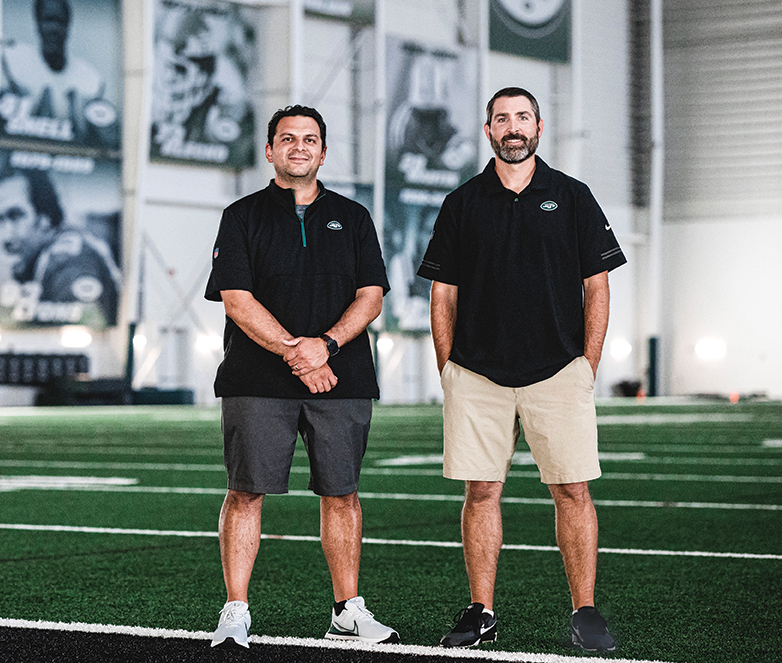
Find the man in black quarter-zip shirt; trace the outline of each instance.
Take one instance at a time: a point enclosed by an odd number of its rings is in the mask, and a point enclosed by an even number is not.
[[[221,397],[225,463],[228,473],[228,491],[220,517],[220,544],[227,599],[211,646],[246,647],[249,627],[248,585],[260,542],[263,495],[286,493],[297,434],[301,433],[310,461],[310,489],[321,496],[321,541],[332,579],[335,602],[327,638],[373,642],[399,642],[398,632],[375,621],[357,590],[363,519],[357,493],[360,469],[367,442],[373,399],[380,397],[366,327],[381,313],[383,296],[389,288],[376,231],[367,209],[323,187],[316,175],[326,156],[326,125],[317,110],[297,105],[276,112],[269,123],[266,156],[276,172],[269,186],[234,203],[224,211],[213,252],[213,267],[204,297],[225,306],[224,359],[217,371],[215,395]]]

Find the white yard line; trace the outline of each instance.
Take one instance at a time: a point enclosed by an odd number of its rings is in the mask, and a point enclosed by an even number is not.
[[[220,407],[178,406],[97,406],[95,407],[55,407],[47,408],[11,407],[3,407],[0,411],[0,424],[7,420],[29,419],[32,423],[37,419],[45,418],[50,419],[77,419],[81,418],[90,419],[151,419],[155,421],[191,421],[195,422],[212,421],[219,422],[221,417]]]
[[[219,422],[221,416],[220,407],[208,406],[102,406],[98,407],[65,407],[45,408],[7,407],[0,409],[0,425],[27,419],[32,423],[42,418],[55,419],[102,419],[115,420],[119,418],[129,420],[136,418],[157,421],[203,422],[208,421]],[[652,425],[718,423],[734,423],[752,421],[757,417],[753,414],[716,412],[665,413],[649,412],[645,413],[598,415],[598,425]],[[378,419],[385,418],[403,418],[409,416],[419,416],[422,412],[416,408],[403,408],[385,409],[382,405],[375,408],[375,415]]]
[[[436,657],[443,659],[467,659],[479,661],[507,661],[519,663],[592,663],[603,662],[607,659],[587,656],[565,656],[517,652],[469,650],[457,650],[423,646],[398,644],[391,645],[358,643],[310,638],[276,637],[250,635],[249,642],[255,645],[282,646],[377,652],[386,652],[390,654],[402,655]],[[112,625],[0,619],[0,628],[19,628],[87,633],[128,635],[142,637],[171,639],[176,638],[208,641],[213,637],[211,632],[161,629]],[[618,658],[609,659],[614,663],[663,663],[658,661]]]
[[[89,477],[24,475],[22,476],[0,476],[0,492],[28,489],[49,490],[79,490],[98,486],[103,487],[128,486],[138,483],[137,479],[116,477]]]
[[[198,538],[217,538],[217,532],[115,528],[66,526],[58,525],[0,524],[0,530],[65,532],[70,533],[173,537]],[[613,554],[647,556],[677,556],[718,558],[772,560],[782,560],[782,555],[771,554],[698,551],[681,551],[609,548],[600,548],[599,552],[605,554]],[[363,544],[445,548],[461,548],[461,542],[364,538]],[[519,544],[502,544],[505,550],[544,552],[560,552],[556,546],[538,546]],[[316,536],[263,534],[262,539],[304,542],[319,542],[320,538]]]
[[[782,483],[782,476],[726,475],[694,474],[638,473],[604,472],[600,478],[604,480],[664,481],[673,482],[713,482],[722,483],[726,482],[743,483],[766,483],[775,484]],[[396,476],[442,476],[442,470],[433,468],[412,469],[408,468],[383,468],[369,467],[362,469],[361,474]],[[539,471],[512,470],[507,474],[507,478],[532,478],[539,479]],[[294,467],[291,472],[310,472],[307,467]]]
[[[164,463],[122,462],[72,461],[46,461],[24,460],[0,460],[0,467],[48,469],[80,469],[103,470],[152,471],[187,471],[210,472],[225,472],[225,466],[221,464]]]
[[[754,419],[753,415],[733,413],[651,413],[643,414],[597,415],[597,425],[659,425],[682,424],[718,423],[733,423],[748,422]]]
[[[0,491],[23,490],[50,490],[96,492],[115,492],[149,494],[195,495],[211,495],[224,496],[226,490],[222,488],[147,486],[131,485],[137,483],[136,479],[80,477],[9,477],[0,475]],[[605,500],[595,499],[595,505],[605,507],[646,508],[676,508],[738,510],[781,511],[782,505],[703,502],[686,502],[637,500]],[[459,494],[379,493],[359,491],[360,499],[398,500],[402,501],[463,502],[463,496]],[[504,504],[538,505],[554,505],[551,498],[508,497],[501,498]],[[273,497],[303,497],[314,498],[318,496],[307,490],[290,490],[287,494]]]
[[[0,467],[64,470],[116,470],[150,472],[225,472],[225,466],[217,463],[145,463],[123,462],[110,463],[93,461],[21,460],[0,460]],[[782,476],[719,475],[711,474],[674,474],[630,472],[604,472],[601,478],[634,481],[691,481],[747,483],[782,483]],[[366,467],[361,470],[362,474],[373,474],[385,476],[442,476],[442,469],[434,468],[377,467]],[[507,476],[511,478],[539,478],[538,470],[511,470]],[[291,468],[291,472],[297,474],[309,473],[309,467],[297,465]],[[637,458],[626,462],[654,462],[654,460]],[[675,464],[675,459],[665,459],[665,464]],[[767,465],[776,464],[772,461],[766,461],[757,464]],[[732,462],[728,460],[727,465],[741,465],[741,462]],[[707,460],[702,464],[713,464]],[[694,459],[691,464],[698,464]]]

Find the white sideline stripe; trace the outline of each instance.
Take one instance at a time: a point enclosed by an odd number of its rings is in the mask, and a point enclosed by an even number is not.
[[[179,537],[190,538],[218,538],[218,532],[111,528],[66,526],[56,525],[0,524],[0,530],[65,532],[75,533]],[[782,555],[768,554],[696,551],[678,551],[611,548],[599,548],[599,552],[606,554],[672,556],[743,559],[782,560]],[[362,538],[363,544],[390,545],[444,548],[462,548],[461,542],[366,538]],[[305,542],[320,542],[320,537],[304,535],[286,535],[262,534],[261,538],[267,540],[275,540]],[[543,546],[520,544],[503,544],[502,549],[509,550],[543,552],[560,552],[557,546]]]
[[[3,488],[4,477],[0,476],[0,490],[19,490],[24,489],[105,492],[125,492],[153,494],[166,494],[225,495],[226,490],[222,488],[164,487],[130,485],[70,484],[25,485],[19,484]],[[696,502],[639,501],[627,500],[597,500],[593,501],[596,506],[642,508],[683,508],[706,509],[778,511],[782,510],[782,505]],[[463,502],[463,495],[358,492],[361,499],[376,499],[420,501]],[[501,502],[508,504],[541,505],[554,505],[553,499],[547,498],[502,497]],[[286,494],[273,497],[318,497],[313,492],[305,490],[291,490]],[[136,480],[127,480],[133,484]],[[68,477],[55,477],[61,479]]]
[[[390,645],[379,644],[373,645],[361,643],[310,638],[276,637],[252,635],[248,639],[250,643],[260,645],[301,647],[382,652],[415,656],[496,661],[511,661],[519,663],[576,663],[605,662],[605,658],[562,656],[557,655],[514,652],[465,650],[453,650],[427,646],[398,644]],[[212,632],[176,630],[95,624],[18,620],[20,619],[0,619],[0,627],[107,634],[111,635],[115,634],[168,639],[174,638],[198,640],[211,640]],[[664,663],[659,661],[610,658],[615,663]]]
[[[782,448],[782,440],[778,439],[769,439],[762,442],[762,447],[773,448]]]

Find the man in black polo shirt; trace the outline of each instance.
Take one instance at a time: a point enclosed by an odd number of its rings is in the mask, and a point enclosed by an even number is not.
[[[268,187],[237,201],[224,211],[213,252],[213,266],[205,296],[210,300],[223,302],[226,313],[223,361],[217,371],[215,394],[221,397],[225,460],[229,478],[228,491],[220,516],[220,544],[227,599],[211,646],[247,646],[249,626],[248,585],[260,542],[263,495],[286,493],[297,433],[301,433],[310,461],[310,489],[321,496],[321,541],[332,579],[335,602],[327,638],[373,642],[399,642],[398,633],[375,620],[358,594],[362,515],[357,491],[361,462],[366,448],[373,399],[379,396],[366,327],[379,315],[388,283],[374,224],[365,208],[325,188],[315,177],[326,156],[326,127],[320,114],[313,108],[295,106],[276,112],[269,123],[266,156],[276,173]]]
[[[608,322],[609,306],[608,272],[626,262],[609,223],[586,185],[548,167],[535,153],[543,126],[536,98],[521,88],[506,88],[496,93],[488,105],[485,132],[496,155],[482,173],[452,192],[444,202],[418,274],[433,281],[431,292],[431,326],[444,394],[444,476],[467,482],[462,521],[463,548],[472,601],[440,644],[447,647],[471,646],[497,638],[497,620],[492,608],[497,561],[502,542],[500,498],[521,426],[536,462],[555,502],[557,541],[562,555],[572,597],[572,636],[574,644],[590,651],[614,650],[616,645],[594,604],[597,551],[597,519],[587,482],[600,476],[593,386]]]

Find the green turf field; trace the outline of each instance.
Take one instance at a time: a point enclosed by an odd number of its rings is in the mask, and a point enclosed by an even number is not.
[[[213,631],[224,600],[216,527],[225,485],[218,409],[179,407],[0,410],[0,618],[112,624],[200,631]],[[782,661],[782,402],[639,403],[613,400],[598,407],[603,477],[592,485],[601,527],[597,601],[621,645],[614,657],[698,663]],[[439,406],[376,406],[361,484],[365,538],[360,589],[378,619],[398,629],[405,644],[434,645],[469,598],[459,542],[460,484],[441,478],[441,415]],[[522,442],[507,483],[503,508],[506,550],[501,553],[495,607],[499,617],[499,641],[486,649],[574,655],[568,643],[569,596],[554,538],[552,503]],[[290,482],[291,495],[266,498],[263,520],[264,539],[251,586],[254,634],[321,638],[328,626],[331,600],[329,577],[318,541],[318,500],[307,492],[307,459],[300,444]]]

